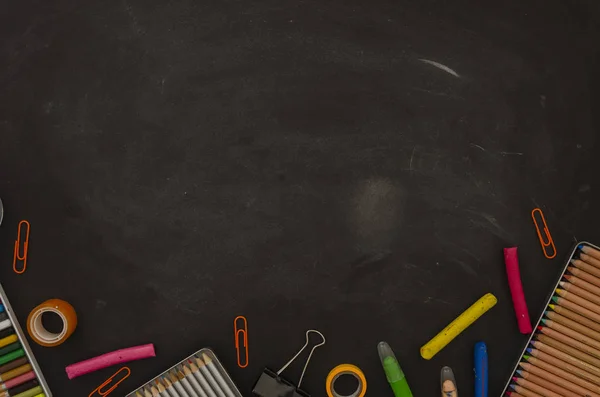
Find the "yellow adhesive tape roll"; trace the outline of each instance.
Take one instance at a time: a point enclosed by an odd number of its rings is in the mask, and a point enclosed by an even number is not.
[[[367,389],[367,382],[364,373],[357,366],[350,364],[340,364],[331,370],[326,379],[326,389],[328,397],[364,397]],[[359,384],[357,390],[353,393],[347,396],[342,396],[335,391],[334,385],[337,379],[343,375],[352,375],[357,379]]]
[[[72,305],[65,301],[58,299],[51,299],[44,302],[32,310],[27,319],[27,329],[30,336],[35,342],[42,346],[49,347],[58,346],[67,340],[75,330],[77,325],[77,315]],[[47,312],[51,312],[57,314],[61,319],[63,323],[63,330],[59,333],[54,333],[49,331],[43,326],[42,319],[42,315]]]

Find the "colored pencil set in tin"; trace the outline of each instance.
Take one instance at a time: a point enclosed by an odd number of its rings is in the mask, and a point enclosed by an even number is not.
[[[578,397],[583,396],[600,397],[600,248],[587,243],[581,243],[574,249],[564,270],[532,335],[503,392],[512,397],[562,396],[567,397]]]

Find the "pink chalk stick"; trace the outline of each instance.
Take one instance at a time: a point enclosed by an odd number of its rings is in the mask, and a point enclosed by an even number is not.
[[[65,368],[69,379],[71,379],[111,366],[128,362],[152,357],[156,356],[153,343],[139,346],[123,349],[108,353],[86,360],[70,365]]]
[[[517,252],[517,247],[513,247],[509,248],[504,248],[504,256],[509,286],[511,293],[515,312],[517,319],[519,329],[522,334],[530,334],[532,331],[532,327],[525,298],[520,275]]]

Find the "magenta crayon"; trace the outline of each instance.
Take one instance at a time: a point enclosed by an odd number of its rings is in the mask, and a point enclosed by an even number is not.
[[[517,252],[517,247],[512,247],[510,248],[504,248],[504,256],[509,286],[511,293],[519,330],[523,334],[529,334],[532,332],[532,328],[521,280]]]

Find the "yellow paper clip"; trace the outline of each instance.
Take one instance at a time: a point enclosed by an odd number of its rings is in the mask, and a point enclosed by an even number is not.
[[[29,239],[30,229],[30,225],[28,221],[23,220],[18,223],[18,231],[17,238],[15,241],[14,253],[13,262],[13,269],[15,273],[20,274],[24,273],[27,267],[27,259]],[[25,236],[22,246],[21,247],[21,236],[23,227],[26,229]],[[17,269],[17,261],[24,261],[21,269]],[[20,252],[22,247],[22,255]]]
[[[99,396],[107,396],[117,388],[117,386],[130,376],[131,372],[128,367],[123,367],[110,377],[97,388],[90,393],[88,397]],[[118,375],[123,371],[127,373],[120,379],[112,384],[112,386],[107,390],[103,390],[103,388],[107,387],[113,380]]]
[[[249,359],[248,346],[248,330],[247,321],[244,316],[237,316],[234,320],[234,325],[235,345],[237,353],[237,363],[240,368],[244,368],[248,366]],[[240,342],[240,333],[243,344],[243,348],[245,352],[245,359],[242,363],[241,355]],[[243,326],[240,328],[238,328],[238,320],[242,320]]]
[[[544,255],[546,258],[551,259],[555,257],[557,253],[552,237],[550,233],[543,213],[540,208],[534,208],[531,213],[532,217]],[[541,229],[536,218],[537,213],[543,224],[543,229]],[[551,247],[551,252],[546,248]]]

